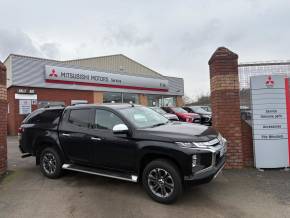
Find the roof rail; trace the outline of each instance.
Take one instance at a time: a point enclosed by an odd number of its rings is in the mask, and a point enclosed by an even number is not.
[[[47,108],[60,107],[65,107],[65,105],[47,105],[44,107],[42,108]]]

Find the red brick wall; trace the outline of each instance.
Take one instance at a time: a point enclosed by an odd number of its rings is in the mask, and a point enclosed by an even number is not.
[[[89,104],[90,103],[94,103],[94,92],[92,91],[71,90],[57,89],[35,88],[34,88],[30,88],[35,90],[35,94],[37,94],[38,101],[61,101],[65,102],[65,105],[69,105],[71,104],[71,100],[87,100]],[[11,135],[17,135],[17,132],[20,125],[24,117],[23,115],[19,115],[19,100],[15,100],[15,94],[19,88],[28,88],[26,87],[12,87],[8,88],[8,100],[9,104],[10,112],[8,115],[8,134]],[[37,105],[32,107],[33,110],[37,109]]]
[[[213,126],[229,141],[226,167],[231,168],[240,168],[246,166],[253,166],[253,148],[252,127],[242,119],[241,120],[240,111],[239,81],[238,74],[238,55],[223,47],[216,50],[209,61],[210,69],[211,98],[211,102],[213,114]]]
[[[242,140],[242,132],[240,112],[239,84],[238,75],[238,55],[223,47],[219,47],[214,53],[209,61],[210,72],[211,100],[213,125],[228,141],[228,149],[226,167],[229,168],[240,168],[244,166],[244,162]]]
[[[4,65],[0,61],[0,175],[4,173],[6,171],[7,167],[7,99],[6,80],[6,69]]]
[[[254,165],[253,148],[253,141],[252,132],[252,128],[246,121],[242,120],[242,134],[243,148],[244,166],[250,167]]]

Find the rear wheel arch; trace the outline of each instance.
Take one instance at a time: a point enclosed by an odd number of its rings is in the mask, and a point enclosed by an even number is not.
[[[42,152],[45,148],[50,147],[54,148],[59,154],[63,161],[65,157],[63,152],[60,148],[56,143],[49,140],[41,140],[39,141],[35,144],[34,153],[36,157],[36,165],[39,165],[40,161],[40,156]]]

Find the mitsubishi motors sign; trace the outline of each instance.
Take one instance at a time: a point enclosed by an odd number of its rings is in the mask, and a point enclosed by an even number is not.
[[[282,75],[273,75],[269,76],[257,76],[251,77],[251,96],[253,117],[252,121],[255,159],[255,164],[257,168],[273,168],[288,167],[290,164],[290,140],[289,136],[290,118],[290,107],[289,79]]]
[[[136,90],[150,91],[157,92],[168,92],[168,81],[166,80],[150,78],[133,76],[117,74],[86,70],[71,68],[60,67],[45,65],[45,79],[46,83],[51,83],[72,85],[87,86],[101,87],[114,88]]]

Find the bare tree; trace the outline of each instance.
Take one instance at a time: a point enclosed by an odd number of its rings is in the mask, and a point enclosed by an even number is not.
[[[194,99],[188,96],[189,95],[185,95],[182,97],[185,104],[186,105],[190,104],[194,102]]]
[[[202,94],[198,96],[197,100],[192,102],[186,105],[209,105],[211,104],[210,99],[210,94],[208,93],[206,94]]]

